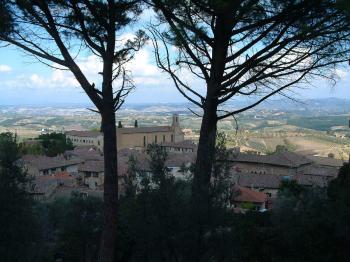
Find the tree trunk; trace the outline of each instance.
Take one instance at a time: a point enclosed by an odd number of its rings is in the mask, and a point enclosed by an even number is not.
[[[104,227],[102,235],[100,250],[99,262],[114,262],[115,258],[116,240],[117,231],[118,187],[117,152],[116,127],[115,114],[113,104],[108,105],[110,106],[105,106],[104,112],[101,112],[103,126],[104,140],[104,212]]]
[[[216,113],[217,107],[216,101],[207,100],[208,102],[204,108],[204,112],[201,126],[199,143],[198,146],[196,163],[194,172],[194,176],[192,192],[192,201],[193,207],[192,209],[194,221],[194,243],[193,261],[201,261],[201,256],[204,250],[203,243],[203,236],[205,233],[205,225],[207,225],[209,216],[210,198],[210,193],[209,191],[212,168],[215,156],[215,147],[217,128],[217,117]]]

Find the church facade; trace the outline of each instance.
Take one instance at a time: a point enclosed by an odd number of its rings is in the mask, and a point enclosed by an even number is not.
[[[138,149],[146,148],[150,144],[154,143],[158,144],[167,143],[176,143],[184,141],[184,134],[181,129],[179,123],[179,117],[176,113],[172,117],[172,124],[169,126],[162,126],[140,127],[127,127],[117,128],[117,144],[118,150],[126,148],[140,148]],[[74,146],[94,146],[98,147],[102,152],[103,148],[103,134],[99,132],[81,131],[77,131],[74,130],[66,132],[67,139],[71,140]]]

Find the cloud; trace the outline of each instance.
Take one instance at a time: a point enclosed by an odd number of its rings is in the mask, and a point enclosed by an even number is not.
[[[134,58],[126,67],[131,73],[133,81],[136,87],[135,92],[159,92],[166,92],[177,93],[177,91],[172,80],[168,74],[162,71],[156,66],[150,43],[148,43],[143,49],[136,53]],[[64,90],[75,89],[83,91],[72,73],[66,70],[52,69],[48,70],[33,71],[30,73],[23,73],[14,75],[9,78],[0,80],[1,88],[19,88],[43,90]],[[103,64],[99,57],[92,55],[91,56],[83,57],[77,60],[77,64],[83,72],[90,83],[94,83],[98,88],[101,84],[102,78],[99,73],[103,70]],[[178,72],[181,79],[192,86],[203,87],[203,86],[193,74],[187,70],[182,70]],[[127,34],[123,38],[130,39],[133,35]],[[115,87],[117,88],[121,81],[115,81]],[[54,67],[60,67],[57,65],[53,64]]]
[[[350,72],[343,69],[337,68],[336,70],[335,68],[335,73],[338,78],[341,79],[345,79],[348,75],[349,73]]]
[[[12,69],[10,66],[2,64],[0,64],[0,72],[10,72]]]

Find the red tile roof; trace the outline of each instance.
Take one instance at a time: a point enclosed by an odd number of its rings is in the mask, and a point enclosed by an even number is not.
[[[233,200],[236,202],[245,202],[258,203],[262,203],[266,202],[268,198],[266,194],[265,193],[252,190],[245,187],[242,187],[236,186],[234,190],[234,195]]]

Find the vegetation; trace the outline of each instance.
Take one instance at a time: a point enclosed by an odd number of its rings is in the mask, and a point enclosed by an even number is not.
[[[298,1],[234,1],[230,0],[214,1],[187,1],[147,0],[157,13],[159,22],[151,28],[157,65],[171,77],[177,90],[190,102],[201,109],[201,123],[194,177],[193,196],[194,209],[200,210],[195,218],[199,224],[204,223],[208,215],[209,191],[215,159],[215,144],[218,122],[229,117],[235,118],[237,114],[248,110],[257,106],[270,97],[277,94],[285,95],[284,90],[307,81],[314,76],[333,79],[332,72],[334,65],[348,61],[350,51],[349,32],[350,26],[346,12],[339,9],[337,3],[331,0],[313,1],[306,0]],[[240,96],[251,97],[249,104],[238,108],[223,108],[225,103]],[[192,73],[204,86],[204,91],[197,88],[181,78],[184,72]],[[176,55],[170,52],[175,46]]]
[[[38,215],[35,211],[34,207],[34,203],[26,189],[29,185],[28,177],[16,163],[19,158],[19,151],[16,138],[12,133],[2,133],[0,136],[0,201],[1,205],[0,212],[0,252],[1,260],[5,262],[18,261],[35,261],[37,255],[35,250],[38,248],[39,230],[40,226],[38,222]]]
[[[46,155],[51,157],[56,156],[65,152],[65,151],[74,149],[72,142],[68,139],[67,139],[65,134],[59,133],[52,133],[48,134],[43,134],[32,140],[27,141],[20,144],[20,150],[22,154]]]
[[[115,112],[121,107],[126,97],[134,87],[126,69],[125,64],[130,61],[146,40],[145,34],[141,31],[135,32],[135,36],[131,39],[119,39],[120,33],[136,20],[141,11],[139,7],[139,1],[128,0],[110,1],[65,1],[57,0],[51,1],[29,0],[7,1],[5,6],[1,0],[1,13],[4,6],[5,14],[10,16],[8,20],[13,26],[9,32],[0,33],[0,41],[18,48],[47,65],[54,65],[60,69],[70,71],[96,108],[91,110],[101,115],[101,130],[103,131],[105,140],[104,147],[105,168],[104,173],[104,204],[105,208],[104,231],[101,241],[100,262],[114,262],[114,245],[116,241],[117,198],[118,196],[117,173],[116,125]],[[94,57],[103,64],[101,72],[96,72],[102,79],[100,86],[90,81],[79,65],[78,60],[81,56],[81,51]],[[120,79],[120,85],[114,84],[116,79]]]
[[[150,173],[143,172],[136,158],[130,157],[128,175],[129,181],[126,185],[126,194],[119,199],[118,229],[120,242],[116,247],[118,261],[128,262],[141,261],[185,262],[196,261],[220,262],[224,261],[261,262],[278,261],[285,262],[296,261],[304,262],[335,261],[344,262],[348,260],[348,253],[350,226],[350,165],[346,164],[341,168],[338,178],[332,181],[328,189],[302,187],[294,181],[284,181],[272,210],[264,213],[250,211],[245,214],[236,214],[227,208],[232,194],[231,189],[233,185],[227,183],[227,166],[221,162],[227,153],[225,149],[225,137],[220,134],[216,148],[215,180],[211,188],[210,215],[204,226],[204,231],[198,234],[197,223],[193,218],[194,214],[191,193],[192,181],[191,176],[186,180],[175,180],[164,166],[168,154],[155,145],[148,147]],[[0,221],[0,254],[3,261],[52,262],[56,261],[79,262],[91,262],[98,261],[99,243],[102,232],[103,210],[102,200],[75,193],[69,198],[55,200],[51,202],[34,202],[26,191],[27,177],[16,164],[19,153],[16,139],[12,134],[0,134]],[[252,206],[248,203],[245,206],[248,211]],[[193,241],[193,234],[199,243]]]
[[[314,116],[312,117],[303,117],[289,118],[287,122],[287,124],[315,130],[326,131],[330,130],[334,126],[345,126],[345,128],[348,124],[348,116]]]

